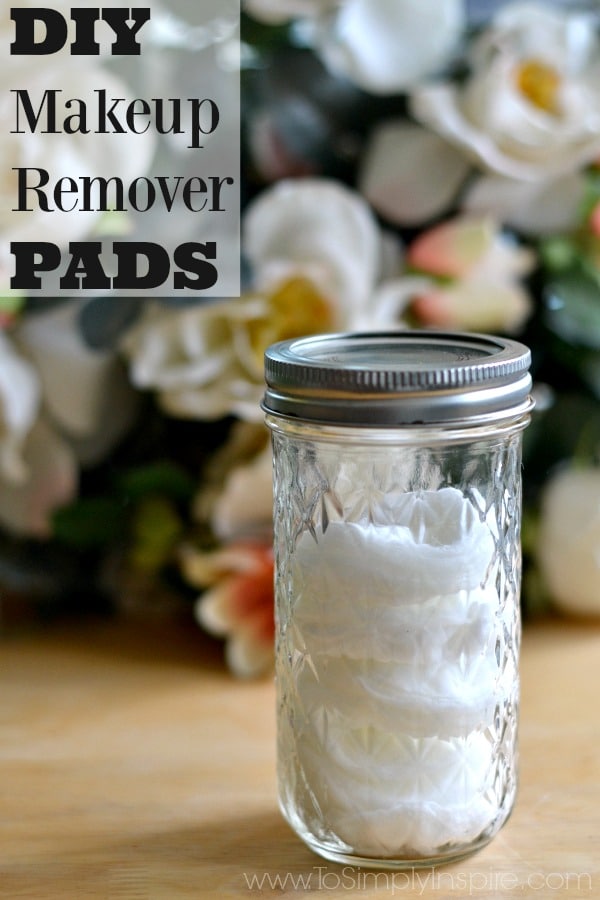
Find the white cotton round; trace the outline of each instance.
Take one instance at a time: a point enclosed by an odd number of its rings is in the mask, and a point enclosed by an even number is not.
[[[338,838],[352,847],[360,847],[362,852],[377,855],[389,855],[403,846],[423,855],[461,833],[466,840],[472,839],[494,820],[497,806],[492,797],[492,748],[484,735],[475,733],[466,737],[447,740],[434,737],[419,739],[404,735],[395,736],[368,729],[341,732],[334,728],[318,739],[313,733],[300,735],[297,746],[299,764],[305,781],[311,785],[317,801],[327,800],[328,822]]]
[[[394,597],[385,597],[372,591],[356,592],[349,598],[342,617],[337,605],[328,601],[327,596],[312,594],[310,579],[306,578],[294,612],[294,642],[314,657],[343,655],[350,659],[366,659],[379,662],[413,662],[421,658],[424,665],[435,664],[439,659],[452,658],[453,653],[463,653],[469,659],[478,654],[492,642],[495,632],[494,607],[497,602],[496,588],[492,586],[406,603],[394,602]]]
[[[288,715],[280,725],[281,757],[293,746],[297,789],[322,811],[335,838],[364,855],[384,857],[403,852],[430,857],[448,841],[471,841],[493,824],[499,810],[493,788],[495,751],[494,712],[510,701],[510,684],[502,674],[512,664],[496,593],[498,525],[479,494],[473,494],[473,502],[453,487],[436,491],[408,492],[394,499],[393,524],[377,525],[334,520],[322,534],[303,533],[297,543],[290,572],[294,610],[283,640],[294,663],[294,688],[287,696]]]
[[[339,839],[353,847],[359,847],[362,855],[377,858],[392,857],[400,848],[416,857],[427,857],[437,848],[459,841],[466,844],[475,840],[483,832],[492,825],[497,817],[497,805],[476,796],[466,807],[440,807],[433,803],[397,803],[393,809],[383,810],[370,808],[366,810],[336,810],[331,820],[332,824]]]
[[[416,737],[465,735],[493,717],[494,708],[502,696],[496,690],[497,667],[492,653],[473,662],[470,670],[463,671],[461,666],[442,663],[429,672],[427,664],[378,664],[357,660],[327,658],[313,661],[298,675],[297,686],[300,701],[294,713],[299,722],[305,721],[312,727],[312,721],[324,709],[343,718],[346,728],[371,727],[391,734],[405,732]]]
[[[335,603],[338,615],[345,614],[347,606],[363,603],[374,610],[382,606],[426,601],[434,597],[477,588],[484,582],[494,554],[495,542],[490,529],[474,505],[455,488],[444,488],[440,490],[404,494],[397,499],[394,514],[395,524],[383,526],[348,522],[331,522],[325,532],[316,539],[306,531],[300,538],[294,555],[293,578],[298,611],[306,604],[318,606]]]

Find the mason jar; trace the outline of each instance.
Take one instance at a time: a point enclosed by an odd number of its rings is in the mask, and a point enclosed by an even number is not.
[[[513,340],[487,335],[408,331],[396,333],[323,335],[282,342],[267,349],[265,360],[266,390],[263,405],[273,445],[276,614],[276,661],[279,799],[285,818],[305,843],[326,859],[374,867],[397,868],[431,865],[465,856],[486,844],[507,820],[514,802],[518,777],[517,730],[519,708],[521,439],[532,408],[529,349]]]

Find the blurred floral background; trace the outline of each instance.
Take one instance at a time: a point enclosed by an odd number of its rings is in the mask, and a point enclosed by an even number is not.
[[[600,7],[599,3],[436,0],[242,0],[242,235],[244,283],[240,300],[141,300],[106,296],[85,300],[0,299],[0,627],[7,630],[65,615],[101,614],[153,618],[183,616],[222,642],[227,664],[240,677],[271,672],[273,628],[270,449],[260,407],[263,351],[274,340],[324,331],[436,328],[509,334],[531,346],[537,408],[524,440],[524,613],[532,628],[544,612],[600,618]],[[194,56],[200,45],[231,53],[224,28],[198,32],[193,23],[156,16],[157,77],[194,79]],[[110,217],[84,223],[88,233],[122,233],[136,225]],[[9,213],[2,212],[0,274],[6,283]],[[131,152],[110,159],[108,172],[127,174]],[[137,150],[136,175],[143,161],[166,148],[145,145]],[[8,147],[12,159],[26,157],[26,145]],[[116,66],[106,77],[128,80]]]

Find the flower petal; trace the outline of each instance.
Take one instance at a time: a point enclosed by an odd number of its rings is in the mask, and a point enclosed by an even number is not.
[[[378,94],[398,92],[445,65],[456,47],[465,25],[464,4],[459,0],[421,0],[418,4],[408,0],[347,0],[339,8],[338,14],[325,23],[316,38],[317,47],[327,65],[335,72],[343,75],[367,91]]]
[[[467,275],[489,251],[493,240],[493,225],[490,219],[462,217],[441,224],[418,236],[408,250],[407,258],[410,265],[418,269],[433,275],[458,278]]]
[[[456,283],[450,287],[437,289],[415,298],[411,308],[414,315],[424,324],[438,328],[445,328],[481,332],[515,332],[521,328],[531,311],[531,301],[526,291],[517,284],[487,281],[464,280]]]
[[[577,223],[585,193],[585,178],[579,173],[573,173],[551,181],[533,182],[524,182],[501,176],[484,176],[476,179],[467,192],[463,201],[463,208],[468,212],[479,215],[490,215],[526,234],[537,236],[571,230]]]
[[[537,555],[540,570],[556,604],[566,611],[582,614],[600,615],[600,469],[567,469],[554,476],[546,485],[542,497],[541,515]]]
[[[48,311],[22,318],[16,336],[20,345],[35,363],[42,385],[45,405],[54,422],[70,440],[81,461],[90,464],[98,462],[120,440],[132,423],[137,406],[137,398],[129,383],[121,362],[115,352],[94,350],[86,346],[79,333],[77,322],[80,306],[78,302],[72,300]],[[107,299],[107,304],[120,301]]]
[[[298,274],[306,274],[317,281],[319,289],[336,304],[341,318],[345,309],[353,311],[365,303],[377,278],[380,262],[380,237],[375,219],[369,207],[359,195],[332,179],[287,179],[266,190],[248,207],[243,220],[243,243],[246,254],[254,270],[256,282],[259,290],[268,279],[269,268],[285,266],[286,278],[292,266]]]
[[[264,383],[250,381],[246,372],[234,363],[211,384],[203,385],[201,389],[191,386],[177,390],[164,390],[159,395],[159,403],[162,409],[170,415],[183,418],[207,421],[214,421],[229,415],[234,415],[247,422],[262,422],[264,418],[260,405],[264,390]]]
[[[356,330],[367,331],[379,330],[383,328],[396,328],[400,329],[406,327],[404,316],[415,296],[425,293],[431,289],[434,283],[431,279],[420,277],[400,277],[383,282],[374,292],[369,308],[365,313],[364,318],[359,318],[356,322]]]
[[[13,481],[22,481],[26,476],[26,470],[21,453],[23,443],[37,416],[40,400],[40,388],[36,372],[29,362],[19,355],[5,334],[0,332],[0,475]]]
[[[28,437],[23,453],[27,473],[27,478],[19,484],[0,482],[0,523],[12,533],[40,538],[49,538],[51,531],[50,516],[55,509],[70,502],[76,495],[78,480],[78,467],[73,453],[67,442],[57,434],[47,422],[39,418]]]
[[[599,43],[592,17],[572,11],[546,10],[540,3],[515,3],[508,6],[474,44],[470,55],[471,73],[463,84],[440,83],[416,88],[411,99],[411,109],[416,118],[459,147],[486,170],[524,181],[544,181],[571,173],[595,159],[600,151],[600,96],[597,89]]]
[[[243,10],[259,21],[269,24],[280,24],[286,22],[295,17],[307,17],[319,15],[336,5],[339,0],[242,0]]]
[[[225,576],[244,574],[256,574],[263,570],[266,560],[270,559],[271,548],[259,543],[238,541],[215,550],[203,552],[189,546],[182,548],[180,559],[183,573],[187,581],[195,587],[204,588],[212,585],[219,581]]]
[[[419,224],[444,212],[450,205],[471,167],[463,154],[432,131],[400,121],[390,121],[380,125],[372,134],[359,177],[359,189],[379,214],[394,224],[409,226]]]
[[[229,667],[236,676],[242,678],[253,678],[271,673],[274,666],[274,640],[264,641],[256,640],[254,635],[241,632],[235,635],[228,641],[226,649],[226,659]]]
[[[252,532],[255,528],[264,529],[265,523],[272,524],[273,495],[272,490],[272,457],[270,445],[266,450],[248,464],[237,467],[228,477],[222,493],[215,504],[212,517],[212,524],[215,534],[222,539],[230,539],[241,534]]]
[[[233,574],[225,572],[215,586],[201,596],[195,607],[195,614],[198,622],[211,633],[228,638],[226,654],[228,663],[236,675],[251,676],[271,668],[274,648],[274,563],[271,545],[236,543],[228,546],[212,554],[195,554],[188,552],[187,566],[184,558],[184,575],[197,574],[190,570],[198,563],[203,564],[209,556],[215,564],[217,560],[232,566]]]

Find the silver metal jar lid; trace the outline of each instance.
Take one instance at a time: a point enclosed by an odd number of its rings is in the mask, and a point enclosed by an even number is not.
[[[491,335],[408,330],[390,333],[327,334],[284,341],[270,346],[265,353],[265,377],[267,386],[262,407],[267,413],[328,424],[344,424],[356,426],[389,426],[413,424],[480,423],[528,412],[531,405],[530,349],[516,341]]]

